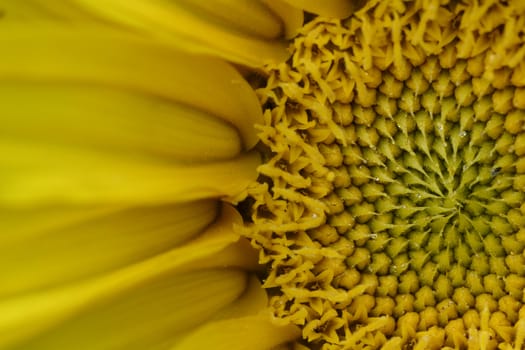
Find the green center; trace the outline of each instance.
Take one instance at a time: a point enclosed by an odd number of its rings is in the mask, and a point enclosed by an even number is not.
[[[422,284],[440,289],[435,283],[437,272],[445,275],[453,287],[468,284],[471,288],[475,281],[465,280],[468,271],[474,272],[476,281],[489,273],[502,278],[509,273],[503,260],[506,253],[511,253],[514,230],[510,209],[519,208],[523,200],[523,193],[513,189],[516,156],[509,152],[514,137],[503,129],[503,118],[493,115],[491,121],[499,119],[500,125],[489,129],[483,115],[476,114],[484,100],[473,101],[465,107],[457,103],[456,99],[443,96],[431,87],[421,95],[405,86],[403,96],[426,102],[427,108],[415,108],[412,103],[404,110],[400,107],[395,113],[384,111],[386,119],[367,117],[367,109],[354,104],[357,141],[355,146],[342,147],[342,163],[348,167],[354,190],[348,194],[348,187],[339,191],[342,197],[348,196],[347,209],[353,216],[358,225],[366,225],[371,233],[364,245],[372,254],[366,270],[378,275],[401,275],[409,270],[416,271]],[[492,294],[504,294],[501,280]],[[450,298],[449,292],[439,293],[438,299]],[[363,198],[356,202],[356,193]],[[456,90],[463,89],[461,84]]]
[[[518,68],[503,66],[487,70],[497,53],[485,44],[502,33],[492,14],[485,19],[493,26],[491,36],[485,37],[487,24],[466,26],[479,8],[449,3],[427,7],[421,2],[377,1],[345,22],[314,18],[293,42],[293,56],[288,63],[267,68],[267,81],[257,90],[265,113],[265,124],[259,126],[261,142],[266,148],[265,163],[259,167],[260,181],[248,190],[250,198],[246,234],[260,250],[260,261],[269,267],[264,284],[272,296],[270,302],[276,316],[302,326],[304,340],[322,349],[397,349],[482,348],[491,349],[525,343],[525,332],[519,331],[524,323],[525,250],[525,93]],[[483,37],[475,51],[471,37]],[[493,5],[503,11],[510,11],[504,3]]]

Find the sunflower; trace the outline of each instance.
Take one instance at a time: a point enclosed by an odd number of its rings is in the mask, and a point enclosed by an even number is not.
[[[264,283],[275,315],[302,327],[302,337],[315,349],[522,349],[525,345],[525,77],[525,7],[515,1],[371,1],[349,18],[340,20],[317,16],[306,23],[292,43],[292,56],[287,63],[267,65],[257,92],[264,110],[265,123],[258,125],[265,163],[259,167],[259,181],[248,188],[246,235],[260,251],[260,261],[269,267]]]
[[[3,0],[1,4],[0,107],[2,111],[0,148],[0,348],[17,349],[237,349],[521,349],[525,344],[525,45],[525,7],[517,1],[345,1],[278,0],[154,1],[29,0],[18,2]]]

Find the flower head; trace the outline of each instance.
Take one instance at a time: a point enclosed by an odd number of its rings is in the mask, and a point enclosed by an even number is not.
[[[525,11],[517,2],[370,1],[349,19],[339,20],[316,17],[305,25],[293,42],[292,58],[286,63],[266,66],[267,81],[257,91],[265,111],[265,122],[257,127],[267,151],[264,164],[259,167],[259,181],[248,190],[250,213],[245,233],[260,251],[260,261],[269,267],[264,286],[272,290],[271,304],[277,316],[303,326],[303,338],[311,345],[329,349],[435,349],[442,348],[519,349],[524,345],[525,229],[525,72],[524,49]]]
[[[219,0],[213,1],[119,0],[0,0],[0,290],[0,349],[306,349],[521,349],[525,344],[525,60],[525,7],[517,1],[479,1]]]

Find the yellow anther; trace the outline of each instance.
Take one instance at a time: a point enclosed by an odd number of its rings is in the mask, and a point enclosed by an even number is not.
[[[393,297],[397,294],[398,282],[397,278],[395,276],[389,275],[385,275],[387,276],[380,276],[379,278],[378,295],[383,296],[388,296]]]
[[[483,244],[485,248],[485,252],[486,252],[492,257],[496,257],[503,256],[505,253],[500,241],[496,234],[492,233],[489,234],[483,238]],[[506,211],[498,211],[496,208],[495,212],[499,214],[504,212]],[[496,203],[500,204],[501,203],[495,202]],[[497,208],[500,209],[502,208]]]
[[[521,62],[514,68],[514,70],[511,79],[511,83],[515,86],[520,87],[524,87],[525,85],[525,63]]]
[[[376,101],[376,90],[371,88],[365,87],[363,86],[362,88],[357,90],[357,95],[356,93],[355,101],[360,104],[364,107],[370,107],[374,105]]]
[[[512,274],[508,276],[504,279],[505,285],[505,291],[510,295],[517,300],[522,300],[524,294],[525,282],[525,277]]]
[[[439,63],[442,68],[449,69],[453,69],[457,64],[457,51],[455,46],[453,45],[448,45],[439,56]]]
[[[434,56],[430,56],[423,65],[420,66],[420,69],[425,78],[428,82],[432,82],[437,79],[441,71],[441,67],[439,64],[439,59]]]
[[[456,319],[449,321],[447,325],[445,326],[446,340],[445,342],[447,345],[456,349],[460,348],[464,348],[468,343],[467,336],[463,321],[462,319]]]
[[[525,155],[525,131],[522,132],[516,136],[514,147],[514,151],[516,155],[521,156]]]
[[[319,149],[320,152],[323,156],[325,160],[325,165],[328,166],[337,167],[343,164],[343,156],[340,149],[337,144],[326,145],[324,144],[320,144]]]
[[[478,295],[484,292],[484,288],[482,282],[482,280],[476,271],[467,271],[466,279],[465,281],[465,285],[470,289],[473,294],[474,295]]]
[[[404,111],[410,113],[410,114],[414,114],[420,110],[420,101],[418,96],[412,91],[408,89],[404,89],[402,94],[399,100],[398,101],[398,107]]]
[[[498,234],[503,235],[507,235],[512,233],[513,232],[513,228],[509,221],[503,217],[497,216],[492,216],[490,223],[490,226],[492,230]]]
[[[433,306],[431,306],[424,309],[424,310],[419,313],[420,317],[420,321],[418,327],[418,331],[423,331],[428,329],[434,326],[438,325],[438,313],[437,309]]]
[[[347,170],[346,167],[342,166],[331,170],[333,171],[334,176],[333,180],[333,184],[336,189],[349,187],[351,183],[351,180]]]
[[[432,262],[427,262],[423,267],[423,268],[420,273],[420,282],[425,285],[429,286],[433,286],[435,277],[436,277],[438,272],[436,264]]]
[[[420,69],[414,69],[410,77],[405,83],[408,88],[413,91],[413,92],[416,96],[420,96],[422,94],[426,92],[430,85],[429,83],[423,74]]]
[[[491,271],[491,273],[499,277],[497,278],[502,278],[508,275],[509,271],[508,267],[506,266],[505,259],[502,255],[501,257],[490,257],[489,260],[490,267]]]
[[[463,314],[463,320],[466,328],[469,329],[478,329],[480,326],[480,316],[477,310],[471,309],[469,310]]]
[[[360,279],[360,272],[353,268],[348,268],[340,275],[335,278],[334,281],[338,285],[349,290],[356,286],[359,283]]]
[[[363,159],[361,148],[357,146],[343,146],[342,149],[342,153],[344,157],[343,162],[346,165],[358,165],[362,163]],[[356,142],[357,140],[357,133],[356,135]],[[355,133],[355,127],[354,129],[353,127],[354,131]]]
[[[383,251],[384,249],[388,244],[392,238],[389,235],[385,233],[374,234],[377,235],[368,241],[367,240],[366,246],[369,251],[373,253],[380,251]]]
[[[362,147],[367,147],[375,149],[379,140],[379,135],[376,129],[372,127],[367,127],[360,125],[361,126],[357,126],[357,128],[358,144]]]
[[[386,250],[386,253],[392,258],[394,258],[400,254],[400,253],[405,252],[408,246],[408,241],[403,237],[395,237],[390,241],[388,246]]]
[[[485,294],[478,295],[476,298],[476,303],[475,305],[478,312],[480,312],[481,320],[481,327],[484,327],[483,322],[488,322],[488,319],[484,320],[485,315],[486,317],[486,311],[491,312],[493,312],[497,310],[498,305],[496,300],[489,294],[485,293]]]
[[[460,87],[462,83],[468,82],[471,78],[466,69],[467,67],[467,62],[464,60],[459,60],[461,61],[457,61],[455,65],[449,70],[450,74],[450,78],[453,83],[457,86]]]
[[[486,291],[490,292],[491,294],[496,300],[500,298],[506,294],[504,290],[504,285],[503,281],[501,277],[494,274],[490,274],[483,277],[483,283]]]
[[[332,248],[333,246],[335,253],[339,254],[338,260],[342,259],[343,257],[350,256],[355,248],[355,244],[351,241],[347,239],[344,237],[339,237],[338,241],[332,244]]]
[[[345,211],[337,215],[332,215],[328,221],[329,225],[337,229],[338,233],[340,234],[344,234],[354,226],[355,220],[351,214]]]
[[[453,252],[453,251],[448,249],[444,249],[438,253],[433,257],[433,261],[438,265],[438,270],[442,273],[449,271],[454,261]]]
[[[515,323],[518,319],[519,316],[518,313],[521,303],[510,296],[506,295],[499,299],[498,304],[498,309],[505,313],[506,317],[510,322]]]
[[[398,276],[402,274],[409,269],[409,260],[408,256],[404,253],[400,254],[393,258],[393,262],[390,268],[390,273],[394,275]]]
[[[387,96],[382,94],[378,94],[376,101],[375,111],[380,115],[384,117],[392,118],[397,112],[397,104],[395,99],[390,98]],[[390,121],[391,123],[391,120],[384,118],[377,118],[374,125],[381,133],[380,129],[387,130],[387,129],[382,128],[380,123],[384,123]],[[389,133],[389,134],[391,138],[392,133]]]
[[[419,288],[419,280],[417,275],[416,272],[412,271],[408,271],[399,276],[399,284],[398,289],[399,293],[401,293],[414,294]]]
[[[513,104],[512,102],[514,94],[513,88],[506,88],[504,89],[495,91],[492,95],[492,102],[494,111],[498,113],[505,114],[509,112],[513,108]]]
[[[395,77],[389,74],[383,74],[383,82],[379,87],[379,91],[385,95],[390,98],[399,98],[401,95],[403,87],[403,83],[395,78]]]
[[[416,335],[417,327],[420,317],[417,313],[413,312],[409,312],[407,313],[403,312],[401,317],[398,318],[396,334],[406,340],[412,338]]]
[[[352,321],[353,320],[367,321],[369,311],[373,308],[375,302],[373,297],[370,295],[360,295],[353,299],[352,303],[348,308],[348,312],[350,313]]]
[[[490,316],[489,327],[494,330],[494,332],[506,342],[510,343],[512,340],[514,331],[513,328],[503,312],[497,311]]]
[[[370,127],[374,121],[375,119],[375,114],[373,109],[371,108],[364,108],[360,105],[356,105],[352,110],[353,115],[355,123],[360,125],[364,125]]]
[[[505,236],[501,237],[501,243],[507,254],[505,258],[509,258],[518,254],[523,251],[524,245],[524,243],[519,240],[519,233],[525,229],[519,229],[521,230],[517,232],[515,236]]]
[[[434,90],[442,100],[443,96],[444,97],[450,96],[454,91],[455,85],[451,82],[450,77],[448,71],[441,71],[437,78],[432,84],[432,86]]]
[[[525,158],[524,156],[520,156],[516,161],[515,167],[516,171],[516,173],[521,174],[525,173]],[[518,190],[524,191],[523,190],[525,187],[524,185],[523,187],[523,180],[522,178],[518,179],[516,176],[515,180],[519,180],[521,184],[522,185],[515,186],[519,189]]]
[[[370,257],[371,259],[370,253],[367,249],[363,248],[356,248],[353,253],[352,255],[347,258],[346,262],[349,267],[354,267],[360,270],[362,270],[366,268],[370,263]]]
[[[403,81],[407,80],[410,76],[412,71],[412,66],[407,59],[403,58],[401,58],[391,66],[389,70],[392,75],[399,81]]]
[[[417,337],[418,341],[414,347],[414,350],[437,350],[441,348],[443,343],[444,343],[445,333],[444,329],[436,327],[431,327],[429,330],[418,333]]]
[[[470,82],[466,83],[464,83],[457,87],[454,92],[455,98],[457,102],[457,104],[463,107],[465,107],[469,106],[473,103],[475,99],[475,95],[474,95],[472,86]]]
[[[418,249],[409,253],[410,257],[410,262],[411,266],[415,271],[419,272],[428,261],[430,258],[430,253],[420,248]]]
[[[458,314],[455,302],[453,300],[449,299],[445,299],[440,302],[436,305],[436,308],[438,312],[438,320],[439,324],[443,327],[446,326],[449,321],[457,318]]]
[[[440,112],[441,108],[439,97],[438,93],[432,90],[428,90],[427,92],[422,95],[420,102],[423,107],[432,115],[434,115]]]
[[[508,255],[505,259],[505,263],[508,268],[510,272],[516,274],[520,276],[525,276],[525,257],[522,255],[512,254]]]
[[[510,85],[510,79],[513,72],[513,70],[507,67],[503,67],[503,68],[496,70],[493,74],[493,78],[491,82],[493,87],[497,89],[503,89]]]
[[[471,260],[471,250],[467,244],[459,244],[455,249],[455,256],[458,262],[461,266],[466,267],[470,266]]]
[[[416,299],[415,297],[414,306],[415,310],[419,312],[423,310],[427,307],[430,306],[434,306],[436,302],[435,299],[434,293],[431,287],[427,286],[424,286],[418,290],[415,294]]]
[[[365,287],[364,292],[364,293],[368,294],[365,296],[371,300],[373,300],[368,304],[371,305],[368,309],[369,311],[373,305],[373,302],[374,298],[371,296],[374,295],[378,286],[378,279],[376,275],[371,273],[362,273],[361,278],[360,285]]]
[[[391,259],[384,253],[381,253],[377,254],[373,254],[371,263],[369,267],[369,271],[378,275],[384,275],[388,274],[389,268],[391,263]]]
[[[327,225],[323,225],[315,229],[311,230],[310,235],[313,239],[315,239],[320,242],[325,246],[335,242],[339,239],[339,237],[335,228],[331,226]]]
[[[513,135],[507,132],[504,132],[502,136],[496,140],[496,142],[494,146],[494,150],[498,152],[500,155],[504,155],[509,153],[514,146],[515,141]]]
[[[494,89],[491,84],[491,81],[486,79],[482,77],[475,77],[471,79],[473,91],[474,93],[478,98],[478,99],[484,96],[490,95],[494,90]]]
[[[481,77],[485,70],[484,59],[484,55],[479,55],[474,57],[467,60],[467,70],[471,76],[476,77]]]
[[[488,256],[484,253],[478,253],[473,256],[471,264],[471,270],[476,272],[478,276],[483,276],[487,275],[490,271],[490,268]]]
[[[525,109],[525,88],[521,87],[514,89],[514,94],[512,102],[514,107],[518,109]]]
[[[359,203],[362,201],[362,195],[360,190],[356,187],[346,187],[348,188],[344,188],[337,190],[337,192],[338,196],[343,200],[346,206],[349,206],[354,204]]]
[[[393,313],[395,306],[395,302],[392,298],[388,297],[376,297],[375,300],[375,306],[371,311],[371,315],[375,317],[380,316],[384,316],[386,315],[391,316]]]

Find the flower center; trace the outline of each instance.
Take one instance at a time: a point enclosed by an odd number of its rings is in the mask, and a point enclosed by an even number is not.
[[[506,4],[495,2],[483,9],[465,4],[414,3],[373,1],[347,21],[334,21],[317,18],[307,23],[293,44],[294,54],[288,63],[267,68],[267,77],[258,91],[265,113],[265,124],[258,126],[266,158],[259,170],[260,180],[249,189],[249,208],[245,233],[261,251],[261,262],[269,267],[264,286],[270,290],[275,315],[302,326],[305,341],[325,349],[465,348],[521,347],[525,342],[525,251],[525,62],[516,58],[524,39],[510,34],[507,23],[525,22],[525,15]],[[497,12],[507,19],[502,23],[492,15]]]

